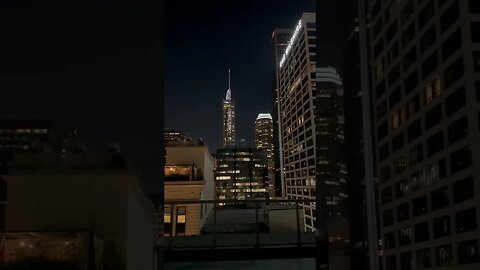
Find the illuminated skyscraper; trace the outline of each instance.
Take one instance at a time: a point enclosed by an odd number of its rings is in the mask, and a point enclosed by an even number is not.
[[[255,142],[257,149],[259,149],[264,157],[268,169],[269,187],[268,185],[270,195],[275,197],[275,176],[274,159],[273,124],[273,120],[271,114],[267,113],[260,113],[257,118],[255,122]]]
[[[233,147],[235,144],[235,105],[234,101],[231,97],[230,78],[230,69],[229,72],[229,78],[228,89],[226,94],[226,98],[223,101],[223,126],[224,134],[223,147],[226,148]]]

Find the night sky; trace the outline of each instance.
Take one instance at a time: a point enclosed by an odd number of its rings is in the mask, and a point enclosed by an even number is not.
[[[50,120],[61,130],[77,128],[86,144],[92,149],[101,149],[106,141],[117,141],[122,149],[142,172],[143,185],[150,191],[161,191],[161,138],[163,130],[162,69],[162,50],[161,41],[163,17],[161,7],[158,2],[143,0],[117,1],[0,1],[0,86],[1,92],[0,115],[14,114],[26,117],[35,117]]]
[[[271,111],[271,95],[273,80],[273,59],[271,43],[272,31],[276,28],[293,28],[303,12],[315,12],[315,0],[233,0],[223,1],[207,0],[205,1],[168,1],[165,7],[166,17],[165,35],[166,39],[165,86],[165,127],[189,132],[193,137],[202,137],[212,152],[222,146],[222,102],[228,87],[228,68],[232,73],[232,96],[236,103],[236,117],[237,143],[242,137],[253,145],[254,131],[254,122],[258,113]]]

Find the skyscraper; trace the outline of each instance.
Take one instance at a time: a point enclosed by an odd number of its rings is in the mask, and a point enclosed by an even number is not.
[[[380,225],[383,247],[383,269],[419,269],[423,268],[448,269],[480,269],[479,239],[480,171],[479,119],[480,85],[479,81],[480,61],[480,0],[422,1],[359,1],[360,38],[362,63],[362,92],[365,96],[364,105],[373,108],[374,121],[370,123],[374,132],[372,137],[374,148],[365,150],[376,152],[376,168],[378,175],[380,201],[379,205]]]
[[[273,147],[273,123],[272,116],[268,113],[260,113],[257,118],[255,122],[255,142],[256,146],[262,153],[265,159],[268,171],[269,185],[268,187],[270,196],[275,197],[275,188],[274,155],[275,155]]]
[[[278,87],[279,83],[278,79],[279,65],[281,59],[288,45],[292,31],[291,29],[275,29],[272,34],[273,56],[274,59],[273,66],[274,73],[273,74],[274,80],[272,92],[272,102],[273,106],[272,111],[272,116],[274,127],[273,133],[274,143],[274,153],[275,182],[274,184],[276,197],[285,197],[285,184],[284,173],[282,173],[283,163],[283,153],[281,145],[279,130],[281,130],[279,119]]]
[[[229,71],[229,75],[228,88],[225,99],[223,101],[223,147],[226,148],[233,147],[235,144],[235,103],[232,97],[231,89],[230,84],[230,69]]]
[[[284,174],[286,189],[286,196],[290,199],[316,199],[319,191],[317,203],[302,204],[305,215],[304,223],[307,230],[321,229],[317,243],[321,242],[322,256],[330,259],[316,263],[330,265],[331,269],[349,269],[349,260],[345,252],[348,248],[349,243],[347,211],[346,163],[344,153],[344,141],[343,94],[342,83],[339,76],[334,68],[317,68],[316,61],[316,13],[304,13],[302,17],[297,24],[286,49],[279,63],[278,82],[278,98],[281,148],[283,152]]]
[[[266,167],[263,159],[260,150],[243,146],[235,147],[218,149],[215,155],[216,157],[217,166],[215,174],[216,198],[222,200],[237,200],[261,198],[266,198],[268,193],[266,187]]]

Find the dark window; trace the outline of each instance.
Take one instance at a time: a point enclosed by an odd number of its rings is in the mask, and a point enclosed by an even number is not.
[[[394,173],[395,175],[400,173],[403,172],[406,168],[406,160],[404,156],[403,155],[394,160]]]
[[[404,196],[405,194],[408,190],[408,183],[406,179],[403,179],[395,183],[395,198],[398,199]]]
[[[383,226],[386,227],[391,225],[394,224],[394,211],[393,209],[389,209],[389,210],[384,211],[383,216]]]
[[[177,209],[176,231],[176,233],[177,236],[181,236],[185,235],[186,229],[186,207],[182,206],[179,206]]]
[[[446,177],[447,173],[446,169],[447,167],[445,159],[440,159],[438,162],[439,175],[439,179],[442,179]]]
[[[386,59],[387,65],[390,65],[399,54],[399,48],[398,41],[396,41],[392,46],[390,50],[388,51]]]
[[[398,242],[399,246],[402,246],[411,244],[412,240],[412,232],[410,227],[405,227],[398,230]]]
[[[429,249],[424,249],[417,251],[417,265],[418,269],[422,269],[431,268],[432,266],[432,261],[431,250]]]
[[[413,268],[412,254],[411,252],[407,252],[405,253],[401,253],[400,256],[400,270],[412,270]]]
[[[384,235],[385,241],[385,247],[386,249],[390,249],[395,248],[396,244],[395,237],[395,233],[393,232],[389,232]]]
[[[389,99],[390,103],[390,107],[393,108],[397,103],[401,101],[402,97],[401,88],[399,87],[390,94]]]
[[[426,141],[427,147],[427,155],[430,156],[431,156],[437,153],[443,149],[444,147],[444,143],[443,132],[441,131],[439,132],[427,139],[427,143]]]
[[[424,79],[430,75],[438,66],[438,62],[437,53],[435,50],[422,64],[422,78]],[[463,76],[463,71],[462,74]]]
[[[423,223],[416,224],[415,227],[415,242],[417,243],[427,241],[429,240],[429,226],[428,222],[421,222]]]
[[[472,199],[474,196],[474,188],[473,179],[472,177],[468,177],[454,183],[453,186],[453,197],[454,203],[457,203],[462,202],[466,200]]]
[[[448,187],[446,186],[433,191],[431,194],[432,207],[432,211],[433,211],[450,206],[449,205],[449,194]]]
[[[413,216],[416,217],[427,213],[428,209],[427,201],[427,197],[425,196],[420,196],[422,197],[415,198],[413,201],[412,208]]]
[[[477,43],[479,43],[480,41],[480,22],[472,22],[471,25],[471,30],[472,42]]]
[[[463,60],[462,58],[459,58],[448,67],[444,72],[444,77],[445,89],[447,88],[457,81],[464,75]]]
[[[390,43],[390,42],[397,33],[398,31],[397,21],[395,20],[388,28],[386,32],[386,42],[387,44]]]
[[[425,124],[426,130],[429,130],[430,129],[441,122],[442,118],[442,115],[441,104],[439,104],[433,108],[426,113],[425,118]]]
[[[422,161],[423,161],[424,156],[423,153],[423,147],[422,143],[417,145],[409,151],[410,163],[410,165],[414,165]]]
[[[480,72],[480,51],[474,51],[473,54],[474,70],[476,72]]]
[[[461,46],[461,33],[460,29],[457,29],[454,33],[450,35],[446,41],[442,44],[442,56],[444,61],[449,57],[455,53]]]
[[[399,79],[401,72],[400,68],[400,64],[397,64],[396,66],[392,68],[388,75],[388,85],[391,86]]]
[[[384,137],[388,135],[388,121],[384,121],[384,123],[379,126],[378,129],[378,139],[380,140],[384,138]],[[388,154],[387,155],[388,157]]]
[[[405,79],[404,86],[405,90],[404,88],[405,94],[406,94],[410,93],[418,84],[419,83],[418,78],[418,74],[417,70],[415,70]]]
[[[405,71],[408,69],[416,62],[417,58],[416,48],[415,46],[404,56],[403,61],[403,70]]]
[[[385,80],[382,80],[376,87],[375,91],[376,93],[376,97],[377,99],[383,95],[385,93],[386,89]]]
[[[452,153],[450,156],[451,166],[451,173],[453,174],[470,167],[472,164],[472,158],[471,151],[470,147],[466,147]]]
[[[443,217],[435,218],[433,221],[433,237],[435,238],[439,238],[448,236],[451,234],[451,230],[450,217],[448,216],[441,216]]]
[[[429,1],[427,5],[424,8],[419,14],[419,28],[421,29],[434,15],[435,10],[434,9],[434,1]]]
[[[411,17],[414,12],[415,8],[414,5],[414,1],[412,0],[408,2],[402,10],[401,13],[401,23],[402,25]]]
[[[458,20],[459,16],[459,8],[458,1],[454,1],[454,3],[449,7],[448,8],[440,18],[440,27],[441,33],[443,33]]]
[[[452,123],[448,128],[448,140],[450,145],[468,136],[468,120],[466,116],[465,116]]]
[[[479,246],[478,239],[474,239],[474,240],[463,241],[458,243],[458,260],[459,264],[463,264],[476,263],[480,262]]]
[[[461,233],[476,230],[477,228],[476,208],[471,208],[469,209],[457,212],[455,216],[456,229],[456,233]]]
[[[386,143],[379,148],[379,157],[380,161],[382,161],[386,159],[389,155],[389,146],[388,142]]]
[[[405,133],[401,132],[392,139],[392,153],[394,153],[399,150],[404,146],[404,134]]]
[[[470,12],[476,14],[480,13],[480,1],[476,0],[469,0],[469,8]]]
[[[397,270],[397,264],[396,255],[389,255],[387,256],[386,257],[386,268],[389,270]]]
[[[384,47],[383,39],[380,39],[374,47],[374,56],[375,58],[379,56],[382,51],[383,51]]]
[[[408,119],[416,113],[420,108],[420,98],[419,94],[417,94],[406,104],[405,115],[406,119]]]
[[[435,45],[436,37],[436,28],[434,24],[421,38],[420,41],[420,48],[421,54],[424,54],[434,43]]]
[[[453,93],[449,95],[446,99],[446,113],[448,117],[462,108],[466,105],[466,97],[465,88],[461,87]]]
[[[402,34],[402,46],[403,48],[411,42],[415,36],[415,24],[413,21],[408,27]]]
[[[388,181],[390,179],[391,175],[391,167],[390,165],[386,165],[380,169],[380,181],[383,182]]]
[[[410,142],[414,140],[420,136],[422,132],[421,123],[420,118],[409,125],[407,129],[407,136],[408,142]]]
[[[373,33],[373,37],[376,38],[383,28],[382,20],[381,19],[376,22],[374,26],[372,31]]]
[[[386,188],[382,191],[382,203],[385,204],[391,202],[393,199],[393,195],[392,188],[391,186]]]
[[[409,209],[409,204],[407,203],[405,203],[398,206],[397,207],[397,221],[399,222],[404,221],[410,218]]]
[[[377,0],[373,6],[372,7],[371,12],[372,10],[372,16],[373,14],[374,18],[378,15],[380,14],[380,12],[382,5],[381,6],[382,2],[381,0]]]
[[[453,255],[452,246],[450,245],[443,245],[445,246],[440,246],[436,248],[436,265],[437,267],[448,266],[453,264]]]
[[[388,110],[387,101],[386,99],[378,105],[377,110],[377,119],[379,119],[384,116],[387,112]]]

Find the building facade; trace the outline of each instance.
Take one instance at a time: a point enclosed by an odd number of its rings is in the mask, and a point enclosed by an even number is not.
[[[363,1],[359,4],[360,28],[363,39],[361,45],[366,49],[362,53],[370,56],[363,59],[361,67],[370,70],[371,77],[361,77],[370,97],[368,106],[373,108],[374,120],[371,124],[375,132],[374,137],[380,199],[379,207],[380,225],[383,247],[383,269],[480,269],[479,236],[479,223],[480,187],[478,183],[480,155],[479,135],[480,69],[480,1],[473,0],[419,1]]]
[[[268,171],[268,175],[269,181],[268,191],[271,197],[275,197],[275,176],[274,159],[275,157],[273,141],[273,121],[272,116],[268,113],[260,113],[257,117],[255,124],[255,143],[257,148],[261,151],[263,156],[264,156]]]
[[[264,199],[268,197],[268,193],[267,189],[268,185],[267,169],[260,150],[246,147],[236,147],[234,148],[228,148],[218,149],[216,153],[217,167],[215,173],[215,178],[216,198],[220,200],[240,200],[262,198]]]
[[[236,132],[235,127],[235,103],[232,98],[232,94],[230,86],[230,69],[229,71],[229,84],[225,99],[223,101],[223,148],[232,147],[235,145]]]
[[[317,245],[322,243],[322,254],[330,259],[320,262],[328,264],[334,269],[349,269],[349,260],[347,252],[349,245],[349,239],[347,203],[348,198],[346,177],[347,175],[344,144],[343,92],[341,79],[334,68],[317,68],[316,61],[316,13],[304,13],[294,30],[286,50],[280,61],[278,77],[279,86],[278,97],[280,112],[279,116],[281,140],[285,173],[286,196],[290,199],[317,199],[317,203],[303,203],[305,230],[314,231],[319,227],[320,231]]]
[[[286,189],[285,194],[288,199],[315,199],[316,195],[315,128],[316,72],[315,57],[316,53],[315,40],[315,32],[316,26],[314,13],[304,13],[302,17],[297,24],[286,49],[279,62],[278,69],[278,82],[279,130],[281,151],[282,156],[280,159],[284,169],[283,176]],[[305,229],[314,231],[314,204],[303,205],[305,212]]]
[[[213,158],[209,151],[208,147],[200,140],[193,140],[182,144],[168,145],[166,148],[166,164],[165,169],[164,194],[165,208],[164,215],[165,225],[169,220],[173,221],[171,226],[173,234],[198,235],[206,220],[213,208],[213,204],[184,204],[174,205],[173,216],[171,216],[172,210],[167,203],[176,201],[203,200],[213,200],[215,197],[214,166]],[[180,230],[176,229],[178,222]],[[165,234],[170,233],[166,229]]]
[[[276,197],[285,197],[285,182],[283,170],[283,150],[280,139],[281,127],[279,120],[280,111],[278,99],[279,71],[279,63],[288,45],[292,31],[291,29],[283,29],[277,28],[272,32],[273,62],[273,75],[274,81],[272,91],[272,102],[273,106],[272,111],[272,118],[274,125],[273,133],[274,147],[274,154],[275,182],[274,184]]]

